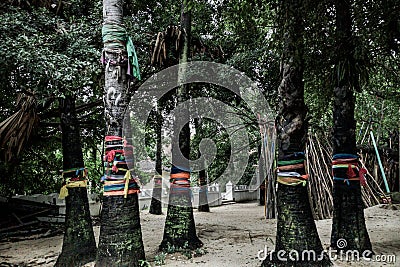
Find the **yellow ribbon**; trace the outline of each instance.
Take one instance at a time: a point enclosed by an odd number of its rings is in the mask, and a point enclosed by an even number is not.
[[[307,180],[295,178],[296,177],[284,177],[278,176],[277,178],[277,182],[283,184],[291,186],[296,186],[300,184],[303,184],[301,185],[305,186],[307,182]]]
[[[124,198],[127,198],[129,186],[129,181],[131,177],[131,175],[130,170],[127,170],[124,177],[125,181],[124,194]]]
[[[66,185],[62,186],[61,190],[60,188],[59,199],[63,199],[69,195],[68,192],[68,188],[86,187],[87,185],[87,180],[83,180],[81,181],[77,181],[67,182]]]

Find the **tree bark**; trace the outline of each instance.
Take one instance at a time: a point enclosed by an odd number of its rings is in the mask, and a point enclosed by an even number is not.
[[[203,169],[199,171],[199,184],[200,188],[199,195],[199,204],[198,211],[203,212],[210,212],[210,209],[208,201],[208,191],[207,174],[205,169]]]
[[[86,187],[79,187],[75,188],[68,188],[68,195],[65,200],[66,202],[66,214],[65,229],[63,241],[62,251],[57,260],[55,266],[59,267],[64,266],[81,266],[87,263],[95,260],[96,254],[96,246],[90,213]],[[65,99],[60,99],[62,137],[63,159],[63,170],[84,168],[83,154],[75,108],[75,100],[73,96],[66,95]],[[64,173],[64,178],[76,178],[76,171]]]
[[[115,143],[118,147],[115,149],[123,149],[123,156],[118,159],[119,164],[125,165],[124,169],[130,169],[127,163],[127,159],[133,160],[133,155],[129,156],[127,152],[127,147],[120,138],[122,137],[123,120],[127,106],[127,98],[128,78],[127,76],[128,60],[126,47],[127,37],[123,24],[123,0],[103,0],[103,40],[104,44],[103,57],[105,68],[105,89],[104,93],[106,124],[106,135],[119,139]],[[142,266],[140,261],[145,260],[145,256],[142,238],[138,197],[138,193],[129,193],[125,195],[114,195],[104,192],[102,210],[100,219],[101,223],[99,242],[96,264],[95,266],[105,267],[120,266]],[[126,170],[110,171],[108,166],[105,176],[105,183],[109,181],[108,176],[121,176],[125,179],[129,179],[129,189],[132,184],[137,188],[137,186],[132,178],[133,175],[128,175]],[[113,151],[117,154],[119,153],[110,146],[108,149],[106,143],[106,150]],[[115,164],[115,159],[111,159],[112,164]],[[109,162],[105,160],[105,165]],[[118,194],[122,191],[117,191]],[[110,155],[114,154],[109,152]]]
[[[182,188],[174,189],[174,184],[171,183],[171,187],[168,206],[167,215],[165,223],[163,239],[160,245],[160,250],[165,251],[172,247],[176,249],[196,249],[203,245],[196,233],[192,204],[190,187],[186,189]],[[175,122],[174,133],[172,143],[172,159],[173,165],[171,169],[171,179],[175,171],[178,173],[190,173],[189,166],[190,143],[189,112],[187,104],[185,110],[175,118]],[[179,61],[180,64],[188,62],[191,21],[190,12],[188,9],[188,4],[189,0],[183,0],[181,19],[181,26],[183,34],[184,42]],[[178,103],[183,103],[189,99],[188,85],[180,85],[177,91]],[[179,82],[185,79],[186,70],[184,65],[180,65],[178,74]],[[179,133],[179,126],[183,126]],[[183,158],[179,154],[182,153]]]
[[[200,188],[199,193],[199,202],[198,211],[203,212],[210,212],[210,210],[208,200],[208,191],[207,174],[205,164],[203,164],[200,171],[199,172],[199,179],[198,184]],[[196,133],[202,136],[201,126],[198,118],[194,118],[194,122]],[[201,155],[200,154],[200,150],[198,150],[198,159]]]
[[[259,186],[259,205],[260,205],[264,206],[266,201],[265,196],[266,195],[265,188],[265,179],[266,179],[264,163],[265,161],[262,150],[262,146],[260,145],[258,148],[258,157],[260,160],[259,159],[258,173],[259,181],[257,182],[261,183],[257,186]]]
[[[334,123],[333,132],[333,155],[341,153],[357,155],[356,142],[356,123],[354,116],[355,98],[353,92],[354,86],[353,81],[357,78],[352,76],[354,65],[354,46],[352,39],[351,1],[344,1],[336,0],[336,7],[337,60],[336,67],[337,77],[334,89],[333,119]],[[331,239],[331,247],[345,250],[357,250],[360,252],[367,250],[372,250],[370,239],[366,228],[362,201],[360,181],[349,181],[348,184],[338,180],[334,180],[334,187],[333,192],[334,206]],[[344,247],[338,247],[337,243],[339,239],[345,239],[348,244]],[[335,173],[335,176],[343,177],[347,176],[345,169],[342,173]]]
[[[162,215],[162,128],[163,119],[161,113],[161,109],[158,104],[157,109],[156,135],[156,176],[154,177],[154,181],[152,197],[149,213],[157,215]],[[161,176],[159,178],[157,175]]]
[[[278,166],[282,166],[279,162],[294,160],[300,161],[304,159],[307,129],[307,123],[305,119],[307,110],[304,101],[303,64],[303,28],[301,12],[304,8],[301,1],[291,0],[283,2],[285,38],[285,45],[283,53],[283,77],[279,89],[281,99],[277,120],[278,150]],[[277,192],[277,231],[275,251],[263,261],[262,266],[330,266],[331,264],[328,258],[323,252],[322,244],[319,238],[313,217],[307,191],[307,187],[303,184],[289,185],[279,182]],[[301,257],[304,250],[313,250],[318,257]],[[304,164],[289,171],[296,172],[301,175],[305,174]],[[277,251],[285,251],[287,261],[281,260],[277,257]],[[297,251],[299,257],[291,260],[288,256],[290,251]],[[323,258],[317,258],[322,254]]]

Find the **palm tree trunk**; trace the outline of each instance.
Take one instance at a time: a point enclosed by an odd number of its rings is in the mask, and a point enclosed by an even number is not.
[[[206,174],[206,170],[204,169],[203,169],[199,171],[199,184],[200,188],[199,195],[199,204],[198,211],[203,212],[210,212],[210,209],[208,201],[208,186]]]
[[[189,166],[190,144],[189,111],[187,106],[187,110],[182,112],[176,119],[174,130],[174,134],[172,142],[172,159],[173,165],[171,169],[171,187],[167,215],[165,223],[163,239],[160,245],[160,250],[166,250],[171,247],[178,249],[195,249],[203,245],[196,233],[191,196],[190,184],[189,177],[190,173]],[[182,31],[184,35],[184,45],[181,52],[179,63],[186,63],[188,60],[191,22],[190,13],[188,9],[188,0],[184,0],[182,9],[181,22]],[[178,89],[178,103],[182,103],[189,99],[188,85],[181,85]],[[178,77],[184,80],[185,71],[185,67],[180,65]],[[184,125],[179,133],[178,127]],[[180,157],[181,152],[184,158]]]
[[[103,179],[104,185],[103,205],[100,219],[101,224],[96,266],[104,267],[121,266],[141,266],[140,261],[145,260],[145,256],[142,238],[138,197],[138,187],[128,164],[133,158],[131,146],[126,144],[122,136],[123,121],[127,105],[127,96],[128,76],[127,78],[128,60],[126,45],[128,41],[127,35],[123,25],[123,0],[103,0],[103,40],[104,44],[103,59],[105,67],[105,90],[104,95],[106,123],[106,148],[104,162],[106,169]]]
[[[63,159],[63,175],[65,180],[70,180],[67,183],[68,196],[66,196],[66,215],[65,228],[62,251],[56,262],[55,266],[81,266],[88,262],[95,260],[96,254],[96,246],[90,214],[86,186],[84,184],[78,184],[87,179],[84,167],[82,148],[79,129],[75,109],[75,97],[67,95],[64,99],[60,99]],[[79,187],[72,187],[75,183]]]
[[[161,203],[162,197],[162,126],[163,120],[160,108],[158,104],[157,109],[156,135],[156,174],[154,177],[154,181],[152,197],[149,213],[157,215],[162,215],[162,201]]]
[[[353,94],[354,83],[350,81],[356,77],[351,77],[351,72],[354,67],[354,46],[352,39],[351,5],[350,1],[343,1],[337,0],[336,5],[337,58],[337,63],[336,67],[338,75],[334,92],[333,117],[334,122],[333,137],[333,153],[334,163],[338,161],[354,158],[353,164],[357,166],[356,134],[355,136],[356,124],[354,118],[355,98]],[[372,249],[368,233],[366,229],[361,192],[360,180],[355,179],[347,180],[348,178],[360,176],[356,168],[351,172],[351,168],[334,168],[334,187],[333,192],[334,204],[333,221],[331,237],[331,247],[346,250],[357,250],[361,252]],[[343,238],[347,246],[343,247],[344,242],[340,243]]]
[[[199,202],[198,211],[203,212],[210,212],[210,210],[208,200],[208,191],[207,174],[205,166],[205,164],[204,163],[202,167],[201,165],[201,169],[199,172],[199,179],[198,184],[200,188],[199,193]],[[199,118],[194,118],[194,122],[196,134],[198,134],[202,136],[201,130],[201,126],[199,122]],[[198,159],[201,155],[199,150],[198,152]]]
[[[278,164],[277,215],[277,231],[275,253],[271,253],[263,262],[261,266],[330,266],[330,260],[325,256],[318,260],[319,255],[324,255],[322,245],[317,232],[311,209],[306,186],[307,178],[304,165],[304,154],[306,142],[307,124],[305,119],[307,110],[304,101],[303,64],[303,29],[301,12],[304,8],[301,1],[292,0],[283,2],[283,12],[285,12],[285,44],[283,58],[283,78],[279,87],[281,99],[277,121],[278,146],[279,150],[278,157]],[[313,250],[318,257],[309,256],[305,257],[301,256],[305,250]],[[291,172],[296,172],[303,177],[296,178],[283,176]],[[276,252],[283,250],[287,261],[281,260]],[[287,255],[292,251],[297,251],[299,257],[291,259]]]
[[[259,160],[258,172],[259,182],[260,182],[259,187],[259,205],[260,205],[264,206],[266,201],[265,196],[266,195],[265,188],[265,179],[266,179],[264,163],[265,160],[264,159],[262,150],[262,146],[260,145],[258,148],[258,158],[262,160]]]

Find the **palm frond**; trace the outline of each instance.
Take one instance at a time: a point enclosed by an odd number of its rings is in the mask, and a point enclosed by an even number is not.
[[[170,25],[163,31],[158,33],[155,41],[153,41],[152,47],[152,51],[151,64],[160,66],[165,65],[165,61],[167,60],[168,52],[173,52],[177,53],[181,47],[183,39],[182,37],[182,33],[179,26]]]
[[[169,25],[164,31],[158,32],[155,39],[150,43],[152,56],[151,57],[151,65],[156,66],[162,66],[166,67],[171,66],[178,63],[179,54],[183,46],[185,32],[181,30],[180,26]],[[222,60],[225,56],[221,46],[208,46],[202,41],[200,37],[193,36],[191,42],[190,54],[192,58],[195,55],[202,55],[207,57],[213,60],[218,59]]]
[[[35,132],[38,125],[39,119],[37,112],[37,105],[35,97],[21,94],[18,98],[17,103],[20,109],[4,121],[0,123],[0,148],[1,157],[6,161],[10,161],[14,157],[18,156],[24,147],[26,146],[32,135]]]

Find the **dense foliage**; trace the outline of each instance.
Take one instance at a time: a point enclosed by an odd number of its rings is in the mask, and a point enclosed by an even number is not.
[[[60,171],[62,167],[62,158],[60,138],[60,113],[58,105],[58,98],[62,98],[66,95],[73,95],[77,98],[76,104],[80,110],[79,117],[85,149],[90,151],[99,145],[99,138],[103,127],[95,122],[103,119],[101,109],[96,108],[87,109],[85,105],[91,105],[99,99],[99,93],[102,88],[101,67],[99,63],[101,42],[99,24],[100,18],[101,2],[97,3],[85,10],[89,13],[84,14],[73,7],[67,5],[56,14],[50,5],[50,10],[43,7],[36,2],[31,3],[39,6],[22,4],[18,5],[2,5],[0,11],[0,28],[2,35],[0,46],[2,61],[0,65],[0,78],[2,94],[2,110],[1,119],[5,119],[18,109],[15,105],[18,94],[27,94],[32,95],[36,98],[37,110],[40,120],[38,129],[34,129],[34,135],[22,156],[15,155],[9,163],[1,162],[1,168],[5,169],[2,179],[2,194],[16,194],[50,192],[56,191],[60,186]],[[97,168],[90,168],[93,173]],[[2,152],[7,148],[3,147]]]
[[[68,1],[9,1],[0,5],[0,93],[0,120],[4,120],[17,111],[16,100],[19,93],[35,94],[40,120],[39,128],[22,154],[13,158],[11,162],[0,161],[0,195],[51,192],[58,190],[60,183],[59,171],[62,167],[58,103],[57,98],[70,94],[76,95],[86,165],[89,169],[91,181],[98,182],[102,172],[100,160],[104,128],[102,105],[103,76],[100,62],[101,50],[101,1],[72,0]],[[339,68],[334,69],[335,53],[341,47],[335,47],[335,13],[332,1],[306,1],[304,8],[305,42],[305,92],[311,130],[330,136],[332,125],[331,101],[334,77],[341,74],[345,68],[352,68],[354,77],[353,87],[357,92],[356,115],[359,145],[366,131],[373,130],[379,138],[379,146],[388,146],[398,153],[400,109],[399,45],[400,41],[399,2],[394,0],[366,1],[354,0],[353,9],[355,60]],[[279,99],[277,91],[280,80],[282,33],[278,26],[282,18],[280,1],[221,1],[194,1],[191,7],[193,20],[192,33],[191,59],[221,62],[232,66],[243,72],[257,83],[274,110]],[[125,4],[125,25],[137,49],[143,80],[165,67],[150,65],[152,50],[158,32],[164,31],[168,25],[179,25],[180,3],[175,1],[137,1],[127,0]],[[200,88],[193,88],[193,97],[209,97],[220,100],[243,115],[250,138],[251,161],[241,183],[249,183],[256,162],[259,133],[257,118],[250,114],[249,108],[230,92],[215,86],[205,85]],[[223,171],[230,154],[227,132],[213,121],[203,120],[200,135],[193,135],[193,159],[197,157],[197,147],[201,138],[208,137],[215,141],[217,149],[217,157],[208,169],[210,179],[218,177]],[[147,128],[147,151],[138,151],[137,160],[143,160],[147,154],[154,158],[155,148],[154,116],[150,116]],[[163,97],[164,127],[170,124],[168,115],[173,108],[175,101],[173,94]],[[178,61],[171,51],[169,65]],[[168,142],[169,129],[164,129],[164,142]],[[131,87],[133,91],[141,85],[137,80]],[[362,145],[368,145],[367,138]],[[166,166],[168,158],[164,156]]]

